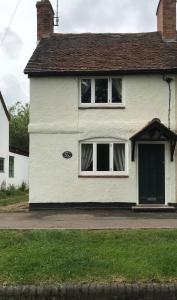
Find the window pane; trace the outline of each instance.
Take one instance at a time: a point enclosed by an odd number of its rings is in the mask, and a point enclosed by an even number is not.
[[[97,171],[108,171],[110,170],[109,163],[109,144],[97,144]]]
[[[118,78],[112,78],[112,103],[121,103],[122,101],[122,80]]]
[[[114,171],[125,171],[125,144],[114,144],[114,152],[113,156],[115,157],[113,157],[114,163]]]
[[[93,171],[93,144],[82,144],[81,147],[81,170],[84,171]]]
[[[0,172],[4,172],[4,158],[0,158]]]
[[[108,79],[95,79],[95,103],[107,103],[108,101]]]
[[[9,156],[9,177],[14,177],[14,157],[13,156]]]
[[[81,102],[84,103],[91,103],[91,79],[82,79],[81,84]]]

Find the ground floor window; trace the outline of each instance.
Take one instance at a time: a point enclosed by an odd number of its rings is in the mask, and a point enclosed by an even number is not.
[[[91,175],[100,173],[99,174],[99,175],[104,174],[123,175],[128,172],[127,171],[127,144],[125,143],[119,143],[113,142],[115,143],[98,142],[100,143],[94,142],[92,143],[90,142],[86,143],[81,143],[81,173],[86,175],[90,174]]]
[[[9,177],[12,178],[14,177],[14,156],[9,156]]]
[[[0,173],[3,173],[4,171],[4,165],[5,159],[1,157],[0,158]]]

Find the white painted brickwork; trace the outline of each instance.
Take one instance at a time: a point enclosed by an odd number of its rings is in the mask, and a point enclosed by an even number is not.
[[[30,203],[66,202],[138,202],[137,161],[131,163],[131,146],[129,141],[129,159],[128,163],[129,171],[129,178],[79,178],[79,142],[85,139],[101,138],[107,140],[116,139],[128,141],[130,137],[138,131],[154,118],[158,118],[166,125],[168,125],[168,87],[161,75],[132,75],[123,77],[125,89],[125,109],[78,109],[79,103],[79,79],[75,77],[57,78],[31,78],[31,122],[29,127],[31,144],[30,149],[31,160],[30,161]],[[176,202],[175,184],[176,180],[175,162],[170,162],[169,146],[166,144],[166,202]],[[176,93],[175,89],[176,79],[173,75],[174,80],[172,83],[172,96],[171,129],[176,131]],[[70,159],[64,159],[61,154],[65,151],[71,151],[74,156]]]

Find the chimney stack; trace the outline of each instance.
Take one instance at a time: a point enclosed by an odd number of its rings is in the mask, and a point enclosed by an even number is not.
[[[37,39],[39,42],[42,38],[47,37],[53,34],[54,30],[54,12],[51,4],[49,0],[40,0],[42,1],[38,1],[36,5],[37,9]]]
[[[175,40],[176,38],[176,0],[160,0],[159,3],[157,10],[157,27],[159,32],[161,32],[162,36],[163,39],[168,40]]]

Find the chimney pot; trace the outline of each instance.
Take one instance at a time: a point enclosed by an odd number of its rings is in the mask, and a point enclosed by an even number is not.
[[[39,42],[42,38],[47,37],[53,34],[54,30],[54,12],[51,4],[49,0],[41,0],[36,3],[37,13],[37,39]]]
[[[157,10],[157,27],[159,32],[161,32],[163,38],[170,41],[171,40],[175,40],[176,38],[176,0],[160,0],[159,3]]]

